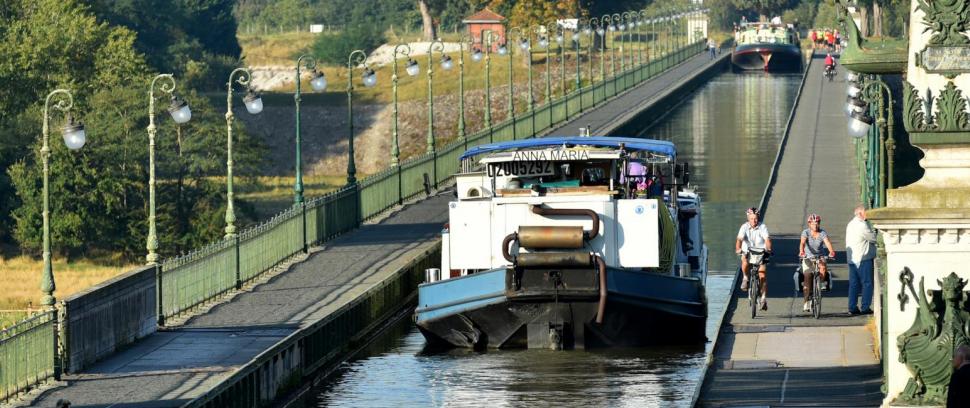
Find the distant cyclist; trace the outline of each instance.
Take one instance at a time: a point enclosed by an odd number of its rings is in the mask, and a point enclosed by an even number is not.
[[[741,290],[748,291],[750,265],[748,263],[747,254],[752,249],[761,250],[769,254],[773,251],[769,233],[767,228],[759,219],[758,209],[753,207],[746,210],[747,222],[741,225],[736,241],[736,253],[742,255],[741,258],[743,278],[741,286]],[[760,266],[758,272],[761,283],[760,288],[761,298],[759,302],[762,310],[767,310],[766,295],[767,291],[766,272],[766,265],[768,262],[768,257],[766,256]]]
[[[825,230],[821,228],[821,219],[819,215],[813,213],[808,216],[807,220],[808,228],[801,233],[801,237],[799,245],[799,257],[804,259],[802,262],[804,303],[803,307],[803,311],[811,311],[809,300],[813,286],[813,277],[811,273],[812,260],[818,259],[819,265],[820,280],[823,282],[823,291],[829,290],[829,285],[827,269],[825,258],[823,258],[824,249],[828,249],[828,258],[834,258],[835,252],[828,235]]]

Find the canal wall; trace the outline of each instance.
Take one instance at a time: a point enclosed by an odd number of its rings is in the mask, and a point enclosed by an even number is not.
[[[638,108],[634,106],[631,111],[620,118],[609,127],[601,131],[609,135],[640,135],[645,133],[655,124],[660,122],[665,117],[672,112],[683,102],[690,98],[693,92],[705,84],[712,78],[730,68],[730,53],[724,51],[709,64],[692,76],[675,83],[655,96],[653,100]]]
[[[326,316],[298,330],[254,358],[209,391],[182,406],[189,407],[264,406],[285,395],[293,393],[322,371],[328,371],[347,358],[360,343],[364,342],[391,319],[414,304],[418,284],[423,282],[425,269],[440,266],[441,249],[440,240],[436,240],[402,267],[365,292]]]

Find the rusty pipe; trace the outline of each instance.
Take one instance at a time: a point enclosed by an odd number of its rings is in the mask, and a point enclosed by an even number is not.
[[[596,318],[596,324],[602,324],[604,315],[607,297],[607,288],[606,265],[603,259],[599,255],[594,255],[595,261],[598,265],[599,273],[599,303]]]
[[[518,232],[518,241],[520,247],[535,249],[542,249],[563,248],[576,249],[583,248],[584,242],[584,232],[582,226],[520,226]]]
[[[592,229],[589,231],[584,231],[585,239],[587,240],[591,240],[597,237],[599,233],[599,228],[600,220],[598,214],[594,211],[587,209],[559,209],[545,208],[538,205],[532,205],[532,212],[535,214],[545,216],[587,216],[591,218],[592,222]]]
[[[504,238],[502,244],[502,254],[505,259],[509,262],[513,264],[515,263],[515,259],[510,252],[510,246],[511,242],[518,239],[517,233],[513,232]]]

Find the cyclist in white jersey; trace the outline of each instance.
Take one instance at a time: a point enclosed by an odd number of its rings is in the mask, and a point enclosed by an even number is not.
[[[764,251],[769,255],[772,251],[772,246],[769,233],[767,227],[759,221],[759,214],[757,209],[753,207],[746,210],[747,222],[741,225],[736,240],[736,253],[743,256],[741,258],[743,278],[741,286],[741,290],[748,291],[749,273],[750,265],[748,264],[747,255],[750,249],[754,249]],[[759,302],[762,310],[767,310],[766,295],[767,291],[766,272],[766,265],[768,261],[767,255],[759,268],[758,273],[761,283],[760,288],[761,298]]]

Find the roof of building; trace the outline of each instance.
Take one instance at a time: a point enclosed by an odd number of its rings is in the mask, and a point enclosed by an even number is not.
[[[462,20],[463,23],[485,23],[500,22],[505,20],[504,17],[492,11],[487,7]]]
[[[659,140],[625,137],[594,136],[590,137],[576,136],[569,136],[565,137],[553,137],[526,139],[492,143],[478,146],[468,149],[459,159],[476,156],[481,154],[506,150],[514,150],[538,147],[576,146],[611,147],[618,148],[622,143],[627,151],[645,151],[676,158],[676,147],[672,142]]]

